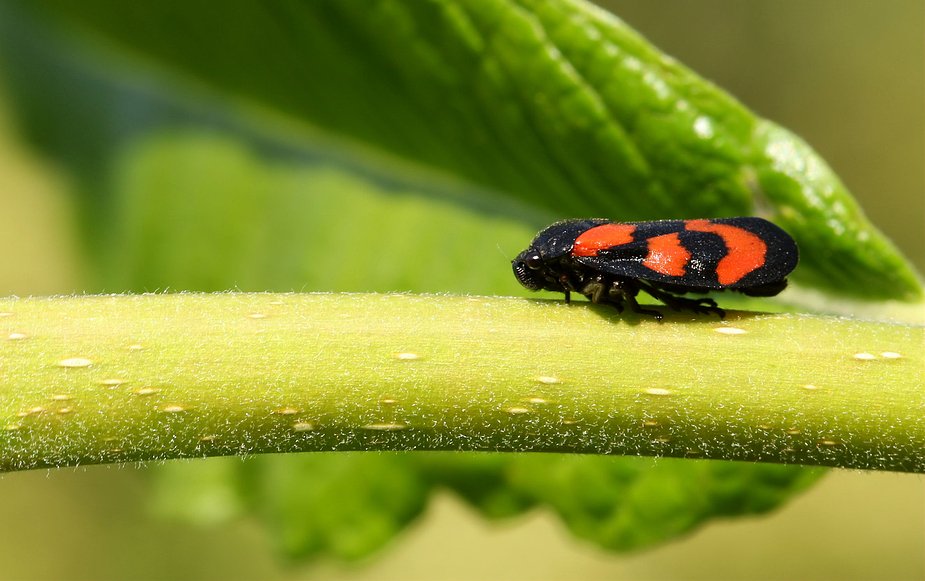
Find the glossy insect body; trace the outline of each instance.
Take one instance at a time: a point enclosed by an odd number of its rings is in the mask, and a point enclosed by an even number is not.
[[[750,296],[774,296],[787,286],[786,277],[798,263],[798,249],[792,238],[777,226],[761,218],[739,217],[725,219],[680,220],[616,223],[603,219],[567,220],[551,225],[539,233],[528,248],[512,262],[514,273],[520,283],[528,289],[564,292],[568,302],[571,292],[581,293],[596,303],[611,304],[621,311],[625,302],[633,312],[651,314],[661,321],[662,315],[656,311],[642,308],[635,299],[641,290],[676,310],[686,309],[696,312],[725,314],[711,298],[690,299],[677,296],[690,292],[701,293],[718,290],[734,290]]]

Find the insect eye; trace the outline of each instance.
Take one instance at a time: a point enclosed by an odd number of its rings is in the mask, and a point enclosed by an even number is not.
[[[539,253],[534,252],[525,257],[524,261],[529,268],[533,270],[538,270],[544,266],[544,262],[542,258]]]

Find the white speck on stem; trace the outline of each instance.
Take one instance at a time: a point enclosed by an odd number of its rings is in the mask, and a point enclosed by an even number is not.
[[[405,423],[399,422],[383,422],[379,423],[374,423],[363,426],[361,429],[375,431],[396,431],[405,429],[408,427]]]
[[[113,387],[125,384],[127,381],[123,379],[119,378],[106,378],[98,381],[99,384],[104,386]]]
[[[66,358],[68,359],[63,359],[57,362],[57,365],[62,368],[82,368],[89,367],[94,362],[89,359],[83,358]]]
[[[749,333],[745,330],[740,328],[734,327],[722,326],[714,329],[714,331],[720,334],[727,335],[739,335]]]

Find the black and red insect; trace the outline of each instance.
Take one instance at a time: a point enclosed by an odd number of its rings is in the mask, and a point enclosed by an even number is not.
[[[753,217],[737,217],[723,219],[675,220],[617,223],[604,219],[577,219],[558,222],[541,231],[526,250],[519,254],[512,264],[515,275],[520,283],[528,289],[563,292],[568,303],[571,291],[583,294],[595,303],[612,305],[621,312],[625,303],[633,312],[653,315],[660,321],[663,314],[640,306],[635,297],[643,291],[675,310],[726,315],[713,299],[705,298],[685,298],[677,295],[725,290],[732,290],[751,296],[775,296],[787,286],[786,277],[798,263],[798,249],[793,239],[779,227],[764,219]]]

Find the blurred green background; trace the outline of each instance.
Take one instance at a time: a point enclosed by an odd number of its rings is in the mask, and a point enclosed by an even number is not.
[[[925,578],[925,488],[919,476],[833,472],[816,487],[773,515],[712,524],[680,541],[629,556],[612,555],[569,537],[554,516],[542,510],[499,526],[484,521],[455,498],[444,494],[431,503],[424,518],[374,560],[349,567],[330,562],[294,567],[279,561],[260,525],[247,518],[217,529],[199,529],[151,518],[146,469],[97,467],[5,475],[0,482],[0,509],[5,526],[0,529],[0,579],[290,578],[405,579],[461,578],[536,579],[609,578],[902,579]],[[754,111],[795,131],[816,148],[848,185],[874,223],[893,239],[922,272],[925,266],[925,10],[921,2],[896,0],[885,4],[829,0],[816,2],[601,2],[665,51],[738,97]],[[0,242],[7,250],[0,265],[0,294],[33,295],[109,291],[158,284],[156,256],[146,272],[127,272],[119,267],[123,249],[114,249],[104,269],[95,262],[74,197],[88,186],[26,139],[11,94],[10,53],[0,63]],[[172,188],[167,168],[178,167],[171,148],[180,142],[188,173],[219,158],[226,164],[230,192],[248,176],[264,181],[259,187],[274,191],[308,179],[343,196],[381,216],[396,231],[414,223],[408,212],[420,211],[412,181],[380,189],[373,169],[347,161],[284,153],[276,157],[297,172],[258,163],[239,130],[184,133],[182,122],[172,122],[171,133],[137,137],[119,155],[124,159],[113,179],[134,188],[143,183],[183,201],[184,191]],[[182,270],[188,288],[266,289],[261,258],[271,254],[284,261],[286,236],[298,239],[300,232],[249,233],[252,246],[214,234],[242,273],[232,281],[198,268],[195,254],[216,249],[190,249],[189,266]],[[531,230],[504,214],[486,222],[476,206],[459,212],[452,203],[461,195],[450,185],[442,195],[428,197],[429,211],[444,212],[462,228],[485,228],[487,243],[510,255],[529,240]],[[371,284],[374,290],[402,289],[411,282],[391,278],[387,267],[369,284],[336,257],[319,266],[324,278],[293,263],[288,276],[304,276],[306,290],[323,289],[334,277],[341,289]],[[486,269],[482,284],[519,293],[500,251],[497,270]],[[436,271],[425,291],[462,291],[468,283]],[[360,232],[349,240],[361,247],[389,232]],[[259,256],[240,258],[237,245],[260,249]],[[133,198],[144,204],[144,192]]]

